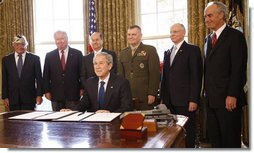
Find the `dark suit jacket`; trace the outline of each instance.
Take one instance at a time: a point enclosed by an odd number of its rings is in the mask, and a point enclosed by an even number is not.
[[[105,102],[103,108],[100,109],[104,110],[108,110],[111,112],[122,112],[129,111],[133,110],[132,99],[129,82],[125,79],[111,72],[110,77],[107,86],[105,94]],[[85,110],[94,112],[98,110],[99,109],[98,96],[98,83],[99,79],[96,75],[96,77],[92,77],[86,80],[85,83],[85,91],[84,95],[81,100],[80,104],[77,106],[77,110],[81,111],[85,111]]]
[[[206,55],[205,60],[205,94],[209,101],[209,106],[213,108],[225,108],[225,102],[226,96],[232,96],[237,98],[237,106],[240,107],[246,104],[243,88],[246,82],[247,53],[247,48],[246,41],[243,34],[239,31],[235,29],[231,28],[227,26],[222,32],[217,41],[213,49],[211,47],[211,36],[206,37],[205,42],[205,48],[204,50]]]
[[[96,75],[94,71],[94,68],[93,63],[94,53],[90,53],[92,54],[85,55],[83,59],[82,68],[82,72],[81,76],[82,82],[91,77],[97,76]],[[115,52],[106,50],[104,49],[102,49],[102,52],[105,52],[111,55],[112,55],[113,59],[113,66],[110,72],[112,72],[116,74],[117,72],[117,60]]]
[[[81,73],[82,57],[82,52],[73,48],[69,47],[68,57],[67,58],[65,71],[62,70],[59,53],[58,49],[56,49],[48,53],[47,54],[45,60],[43,75],[45,93],[47,92],[51,92],[52,96],[52,101],[66,101],[64,100],[72,101],[76,101],[80,99],[80,89],[82,89],[82,86],[80,80]]]
[[[9,98],[10,105],[14,105],[18,104],[20,99],[21,99],[23,104],[28,104],[35,105],[37,96],[42,96],[43,94],[42,83],[42,74],[41,69],[40,58],[32,53],[26,52],[26,55],[22,70],[21,77],[22,78],[19,78],[15,60],[14,53],[12,53],[6,56],[2,59],[2,99]]]
[[[170,108],[170,105],[177,106],[188,106],[190,100],[191,101],[198,103],[200,98],[201,87],[202,81],[202,58],[200,49],[196,46],[189,44],[184,41],[177,53],[173,61],[172,66],[170,66],[170,55],[173,48],[169,50],[164,53],[164,57],[162,77],[160,95],[165,104]]]

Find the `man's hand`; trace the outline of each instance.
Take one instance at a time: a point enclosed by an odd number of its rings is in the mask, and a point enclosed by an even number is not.
[[[110,113],[110,111],[106,110],[97,110],[96,113]]]
[[[51,101],[51,94],[52,93],[48,92],[46,94],[45,92],[45,97],[49,100]]]
[[[194,102],[189,102],[189,106],[188,111],[192,112],[196,110],[197,108],[197,104]]]
[[[231,96],[227,96],[226,99],[226,109],[229,111],[234,111],[232,110],[236,108],[236,104],[237,100],[236,98]]]
[[[37,96],[36,99],[36,104],[39,105],[41,104],[43,100],[41,96]]]
[[[155,101],[155,96],[151,95],[148,95],[148,104],[153,104]]]
[[[71,109],[61,109],[60,112],[62,112],[73,111]]]
[[[9,100],[10,99],[6,98],[4,100],[4,105],[5,107],[9,107]]]

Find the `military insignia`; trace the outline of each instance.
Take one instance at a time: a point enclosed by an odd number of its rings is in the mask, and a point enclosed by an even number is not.
[[[140,63],[140,65],[139,65],[142,70],[144,67],[144,63]]]
[[[146,56],[146,51],[141,51],[141,52],[136,55],[138,56]]]

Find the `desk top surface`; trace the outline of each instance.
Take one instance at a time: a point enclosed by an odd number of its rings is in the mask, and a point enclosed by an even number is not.
[[[130,141],[124,140],[120,138],[120,122],[119,118],[116,119],[109,123],[102,123],[80,122],[60,122],[44,121],[22,120],[8,120],[8,118],[13,116],[18,115],[25,113],[24,111],[13,111],[15,112],[10,112],[0,115],[0,147],[11,148],[158,148],[171,147],[178,134],[182,131],[182,127],[180,126],[184,125],[187,119],[180,115],[179,118],[178,123],[173,125],[174,126],[161,128],[156,132],[148,132],[148,138],[145,140]]]

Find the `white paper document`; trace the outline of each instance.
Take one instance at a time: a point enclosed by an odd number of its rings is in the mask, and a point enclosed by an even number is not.
[[[7,118],[10,119],[20,119],[23,120],[21,119],[26,120],[30,120],[40,116],[44,116],[43,115],[54,113],[53,112],[43,111],[34,111],[36,112],[32,112],[19,115]]]
[[[122,113],[96,113],[82,120],[83,121],[99,122],[110,122],[121,114]]]
[[[38,117],[34,118],[34,120],[52,120],[60,118],[74,113],[78,111],[67,111],[65,112],[55,112],[48,114]]]
[[[89,112],[78,112],[73,114],[72,114],[68,116],[54,120],[55,121],[80,121],[85,118],[95,113]]]

